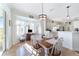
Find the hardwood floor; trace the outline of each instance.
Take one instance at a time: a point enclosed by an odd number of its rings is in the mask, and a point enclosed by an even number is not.
[[[17,55],[17,51],[23,44],[27,43],[30,44],[30,42],[28,41],[26,42],[24,42],[20,43],[20,42],[13,46],[8,50],[5,52],[4,52],[2,56],[19,56]],[[63,56],[79,56],[79,54],[78,53],[67,48],[63,48],[62,55]]]

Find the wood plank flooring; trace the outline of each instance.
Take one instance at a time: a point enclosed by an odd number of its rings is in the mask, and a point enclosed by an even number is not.
[[[17,52],[16,54],[18,48],[22,46],[22,45],[26,43],[30,44],[30,42],[28,41],[26,42],[24,42],[20,43],[20,42],[13,46],[8,50],[5,52],[4,52],[2,56],[17,56]],[[62,55],[63,56],[79,56],[79,54],[78,53],[67,48],[63,48]]]

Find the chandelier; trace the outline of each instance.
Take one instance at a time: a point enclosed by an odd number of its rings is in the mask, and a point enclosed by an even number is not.
[[[39,16],[39,18],[43,20],[46,19],[47,19],[47,15],[43,13],[43,2],[42,4],[42,12]]]

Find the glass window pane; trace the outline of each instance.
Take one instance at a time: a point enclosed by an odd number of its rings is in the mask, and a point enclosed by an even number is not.
[[[4,48],[3,44],[5,43],[4,40],[5,40],[4,36],[5,36],[4,32],[5,28],[4,23],[4,19],[3,15],[4,16],[2,8],[1,10],[1,5],[0,8],[0,55],[1,55],[3,51],[3,46]]]

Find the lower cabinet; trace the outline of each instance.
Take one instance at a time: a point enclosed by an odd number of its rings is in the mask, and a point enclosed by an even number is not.
[[[71,49],[75,51],[79,51],[79,32],[75,31],[71,32],[67,31],[59,31],[58,34],[58,36],[63,38],[63,46],[67,48]]]
[[[72,46],[73,50],[78,51],[79,51],[79,32],[75,32],[77,31],[73,32],[72,39]]]

